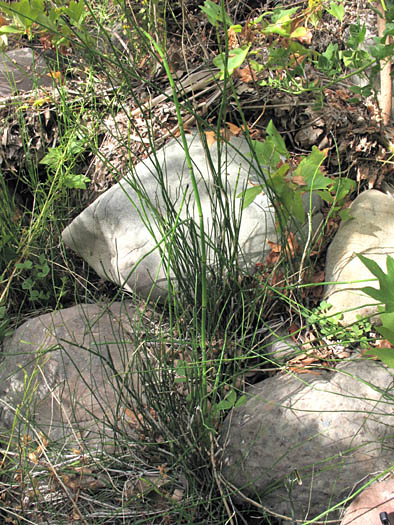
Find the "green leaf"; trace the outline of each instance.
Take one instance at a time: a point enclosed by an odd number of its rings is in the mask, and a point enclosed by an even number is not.
[[[394,368],[394,349],[392,348],[384,348],[382,349],[371,349],[366,352],[366,354],[371,355],[375,355],[384,363],[391,368]]]
[[[289,157],[289,154],[286,147],[284,140],[275,127],[272,120],[271,119],[267,126],[266,131],[269,136],[272,140],[272,142],[276,148],[276,149],[279,153],[287,158]]]
[[[246,395],[242,395],[236,402],[234,406],[234,408],[238,408],[242,406],[246,403],[247,399],[247,397]]]
[[[37,276],[37,278],[45,278],[49,273],[50,269],[47,263],[46,263],[42,265],[40,271],[38,271]]]
[[[394,312],[394,261],[392,257],[388,255],[386,261],[387,269],[388,273],[386,275],[384,272],[376,262],[360,254],[356,254],[359,258],[373,275],[379,279],[380,290],[370,287],[361,288],[362,291],[379,302],[385,304],[387,313]]]
[[[295,175],[302,176],[306,183],[309,191],[320,190],[326,189],[332,182],[329,178],[325,177],[320,171],[320,167],[325,157],[325,153],[321,151],[314,145],[312,151],[307,157],[302,160],[295,171]]]
[[[28,260],[26,260],[26,261],[22,263],[18,263],[16,264],[16,268],[19,269],[31,270],[33,266],[33,265],[32,261]]]
[[[221,6],[216,4],[210,0],[205,0],[204,6],[199,6],[202,11],[204,12],[208,19],[211,24],[216,27],[218,26],[219,22],[223,24],[225,22],[228,27],[234,24],[231,19],[226,12],[223,13]]]
[[[227,61],[226,58],[226,54],[222,53],[213,59],[213,64],[221,70],[220,79],[223,79],[225,75],[225,71],[230,77],[233,74],[234,70],[241,66],[245,60],[250,48],[250,45],[246,46],[243,46],[239,48],[232,49],[228,51]]]
[[[222,410],[229,410],[234,407],[236,400],[237,395],[236,394],[235,390],[230,390],[226,395],[219,403],[217,403],[215,407],[217,411]]]
[[[87,13],[85,10],[85,5],[83,0],[76,2],[75,0],[71,0],[68,7],[64,8],[64,13],[69,16],[70,20],[78,27],[85,17],[86,17]]]
[[[301,27],[297,27],[290,35],[290,38],[299,38],[305,36],[308,32],[307,28],[302,26],[299,26]]]
[[[63,180],[65,187],[72,189],[86,189],[86,183],[91,181],[90,180],[87,176],[86,176],[82,174],[69,174],[65,175]]]
[[[330,14],[336,18],[342,23],[344,17],[345,11],[344,7],[342,3],[339,4],[335,2],[331,2],[330,4],[330,8],[326,10],[330,13]]]
[[[242,209],[244,209],[248,207],[255,199],[258,195],[262,193],[264,187],[261,185],[257,186],[255,186],[247,189],[237,195],[237,198],[243,198],[243,204]]]
[[[0,34],[21,34],[25,32],[25,30],[14,25],[6,25],[1,27],[0,28]]]
[[[344,208],[346,209],[340,210],[338,214],[342,221],[345,222],[346,222],[353,219],[354,218],[351,214],[349,210],[350,209]]]
[[[22,284],[22,289],[27,290],[32,290],[34,283],[31,278],[28,278],[24,280]]]

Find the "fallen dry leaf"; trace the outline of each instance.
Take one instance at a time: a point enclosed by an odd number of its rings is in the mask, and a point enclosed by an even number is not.
[[[299,186],[306,186],[306,182],[304,178],[300,175],[296,175],[291,178],[291,181],[295,184]]]
[[[211,147],[216,141],[216,133],[212,131],[206,131],[205,133],[208,146],[209,147]]]
[[[239,48],[239,44],[237,34],[234,28],[232,27],[230,27],[227,32],[228,36],[228,43],[229,49]]]
[[[251,66],[249,66],[242,68],[238,68],[235,72],[236,77],[242,82],[247,83],[251,83],[255,81],[255,75],[253,71],[250,67]]]
[[[386,339],[382,339],[384,340],[377,340],[374,346],[376,347],[374,348],[378,348],[382,349],[387,348],[391,348],[394,346]]]
[[[237,136],[239,136],[241,133],[241,128],[230,122],[226,122],[226,125],[229,129],[232,135]]]

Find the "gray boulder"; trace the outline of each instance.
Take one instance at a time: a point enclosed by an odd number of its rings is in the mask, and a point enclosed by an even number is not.
[[[44,59],[38,53],[34,53],[32,49],[28,48],[22,48],[0,53],[0,96],[9,96],[16,92],[30,91],[36,87],[50,87],[54,84],[52,78],[48,75],[49,69]]]
[[[15,428],[35,436],[39,430],[52,442],[58,440],[63,444],[82,446],[88,443],[100,445],[107,439],[106,447],[112,447],[113,422],[121,427],[127,403],[121,392],[127,397],[124,380],[129,387],[140,388],[136,374],[133,375],[133,357],[136,351],[134,340],[134,323],[139,317],[134,307],[125,303],[115,303],[108,307],[91,304],[76,306],[30,319],[18,328],[3,344],[4,358],[0,365],[0,427],[11,429],[16,422]]]
[[[222,473],[227,480],[243,492],[277,514],[292,516],[301,521],[315,518],[350,495],[378,473],[392,466],[394,439],[394,418],[392,396],[394,370],[388,369],[379,362],[366,360],[341,362],[334,371],[316,371],[298,376],[290,372],[273,376],[252,387],[248,393],[248,401],[242,406],[232,410],[225,420],[221,433],[221,445],[223,449],[221,464]],[[334,511],[323,519],[337,519]]]
[[[379,287],[379,283],[355,254],[359,253],[375,261],[386,273],[386,261],[387,255],[394,256],[394,198],[376,190],[369,190],[360,194],[354,201],[349,209],[352,219],[342,223],[328,249],[326,261],[325,276],[326,281],[336,283],[325,286],[324,299],[333,306],[329,309],[329,315],[343,312],[342,324],[348,325],[356,321],[356,315],[367,316],[377,314],[376,301],[359,290],[365,286]],[[358,281],[364,279],[372,279],[367,282],[349,284],[349,281]]]
[[[167,272],[167,266],[160,249],[167,255],[171,242],[177,243],[178,249],[185,253],[190,252],[191,239],[189,235],[193,221],[199,236],[199,217],[183,146],[180,139],[173,139],[148,160],[140,162],[131,174],[102,195],[78,216],[63,232],[64,243],[75,251],[89,263],[100,276],[122,285],[129,291],[135,291],[146,297],[152,289],[152,298],[167,297],[167,278],[174,279],[174,272]],[[207,254],[208,264],[215,265],[215,249],[220,251],[224,237],[230,247],[232,242],[228,240],[234,232],[234,222],[240,221],[238,244],[238,262],[244,269],[252,271],[256,262],[262,261],[269,250],[268,240],[277,241],[274,210],[267,195],[262,193],[241,213],[241,199],[236,198],[240,191],[259,181],[256,168],[253,164],[248,143],[244,137],[231,137],[228,145],[222,143],[219,163],[218,147],[216,143],[209,148],[211,165],[198,133],[187,134],[187,141],[197,180],[204,218],[205,234],[209,240]],[[172,238],[172,229],[179,211],[178,230],[183,227],[186,243],[180,244],[179,238]],[[196,253],[185,263],[190,267],[196,267],[201,255]],[[175,215],[170,216],[165,199],[170,200],[175,210]],[[225,215],[218,199],[218,193],[228,210]],[[136,188],[144,188],[145,197],[137,196]],[[166,226],[158,227],[157,217],[168,222]],[[212,168],[221,173],[221,179],[212,175]],[[218,225],[220,231],[214,229],[214,224]]]

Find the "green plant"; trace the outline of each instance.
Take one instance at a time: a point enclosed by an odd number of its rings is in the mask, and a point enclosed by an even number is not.
[[[337,342],[344,345],[356,344],[363,349],[369,348],[370,337],[370,333],[372,329],[372,325],[370,321],[357,316],[357,321],[348,327],[341,326],[342,313],[331,315],[329,311],[332,306],[326,301],[322,301],[306,318],[306,322],[313,327],[317,334],[333,342]]]
[[[86,148],[86,139],[71,136],[70,138],[64,137],[63,142],[56,147],[48,149],[48,152],[39,163],[48,166],[48,175],[55,175],[59,181],[60,185],[70,189],[86,189],[86,185],[90,180],[86,175],[74,173],[74,168],[78,163],[81,154],[85,152]]]
[[[86,18],[89,14],[85,5],[84,0],[72,0],[66,4],[62,1],[58,1],[48,6],[48,3],[43,0],[20,0],[11,4],[2,1],[0,4],[0,13],[2,13],[10,19],[10,23],[4,23],[0,28],[0,35],[6,36],[10,34],[27,35],[30,39],[34,36],[40,36],[47,46],[53,45],[57,48],[66,48],[70,46],[71,42],[76,36],[85,42],[92,44],[93,40],[89,36],[86,25]]]
[[[257,162],[266,173],[266,184],[258,184],[243,191],[239,196],[243,201],[243,208],[249,206],[260,193],[268,188],[277,204],[276,209],[277,221],[281,231],[285,232],[289,225],[289,221],[294,219],[300,224],[305,223],[305,212],[302,197],[305,193],[311,195],[314,191],[326,202],[331,205],[331,212],[344,219],[348,218],[346,210],[341,210],[346,197],[355,187],[355,182],[351,179],[339,177],[331,178],[324,175],[320,169],[325,157],[325,153],[314,146],[311,153],[302,159],[296,168],[292,168],[290,162],[285,162],[290,156],[283,139],[275,128],[271,120],[266,129],[267,137],[264,142],[252,141]]]
[[[324,10],[342,22],[344,15],[344,5],[340,2],[331,2],[328,8],[323,1],[311,2],[306,8],[294,7],[286,10],[280,7],[264,13],[258,17],[247,22],[245,27],[235,24],[225,11],[223,2],[216,4],[208,0],[200,8],[206,15],[210,23],[215,26],[218,33],[220,25],[224,26],[229,32],[240,33],[245,29],[257,36],[258,45],[252,45],[251,41],[228,49],[228,38],[226,38],[226,50],[221,49],[213,63],[219,68],[222,79],[225,71],[228,77],[248,59],[248,65],[257,73],[256,82],[262,86],[269,85],[296,94],[308,91],[318,92],[325,88],[314,79],[310,79],[306,72],[307,66],[327,76],[329,84],[335,84],[356,74],[360,75],[373,66],[366,77],[368,85],[361,88],[355,87],[355,92],[365,95],[372,92],[374,79],[380,68],[378,59],[391,53],[390,46],[383,44],[373,54],[374,58],[370,59],[370,54],[361,48],[365,38],[366,28],[358,23],[350,26],[350,37],[345,46],[345,50],[339,50],[337,44],[330,43],[324,52],[320,53],[308,47],[311,42],[314,29],[319,25]]]
[[[26,290],[28,293],[28,298],[31,303],[44,302],[48,300],[50,296],[49,291],[44,291],[45,287],[43,284],[47,281],[47,277],[50,271],[50,269],[44,254],[41,253],[34,265],[30,259],[16,264],[16,270],[23,270],[20,275],[22,282],[22,290]]]
[[[394,346],[394,258],[388,255],[386,260],[387,270],[387,275],[376,262],[360,254],[356,254],[368,269],[379,281],[380,288],[376,289],[371,287],[365,287],[361,288],[362,291],[380,303],[384,303],[384,307],[379,307],[380,318],[382,322],[382,326],[377,326],[376,330]],[[376,355],[379,359],[390,367],[394,369],[394,348],[376,348],[368,350],[368,354],[372,355]]]

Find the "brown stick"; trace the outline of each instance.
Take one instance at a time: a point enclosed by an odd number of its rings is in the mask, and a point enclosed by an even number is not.
[[[381,85],[380,104],[384,126],[388,124],[391,118],[392,102],[392,90],[391,67],[391,60],[381,61],[380,82]],[[377,8],[381,14],[377,19],[378,32],[379,38],[383,36],[386,26],[385,13],[382,5],[379,0],[377,3]],[[386,43],[389,43],[389,37],[388,37]]]

